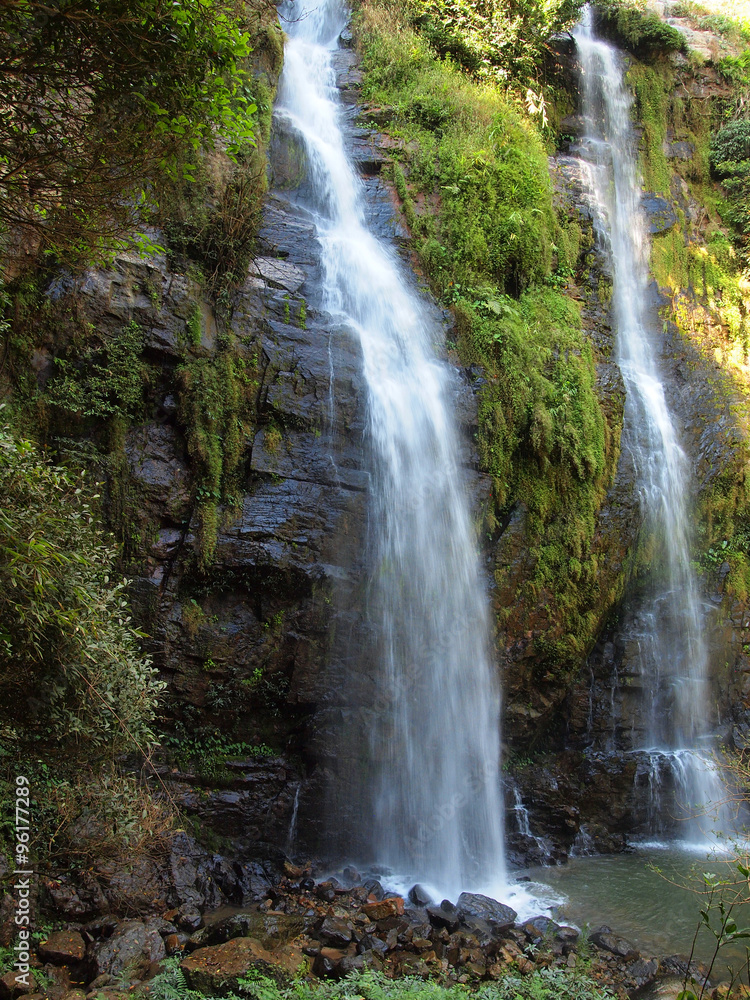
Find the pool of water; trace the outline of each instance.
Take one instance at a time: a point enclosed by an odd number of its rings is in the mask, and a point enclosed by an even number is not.
[[[559,921],[593,929],[603,924],[630,941],[644,955],[688,954],[700,922],[700,911],[708,903],[702,872],[736,883],[738,878],[736,868],[725,858],[707,855],[705,851],[660,845],[643,845],[631,854],[573,858],[562,867],[539,867],[517,874],[531,877],[532,883],[526,886],[530,894],[540,896],[540,904],[549,899],[550,889],[563,901],[552,908],[552,915]],[[738,969],[746,959],[745,941],[723,947],[711,978],[715,983],[725,977],[727,966]],[[705,962],[710,962],[716,941],[704,928],[698,935],[694,956]],[[745,905],[736,905],[733,913],[739,927],[750,925],[750,894],[746,883],[741,889]],[[735,892],[727,887],[726,897]]]

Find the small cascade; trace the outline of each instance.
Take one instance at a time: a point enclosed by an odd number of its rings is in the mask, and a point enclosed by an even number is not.
[[[638,476],[645,527],[653,548],[650,589],[641,596],[629,634],[628,683],[641,700],[644,727],[636,737],[646,751],[638,771],[649,798],[650,835],[657,836],[667,827],[665,788],[683,816],[707,814],[721,789],[718,774],[696,750],[706,738],[711,724],[707,648],[704,640],[705,616],[690,558],[691,538],[688,507],[690,470],[668,406],[660,369],[660,327],[649,308],[648,235],[641,203],[641,183],[637,167],[637,144],[630,118],[632,99],[624,84],[621,57],[610,45],[593,37],[590,9],[575,34],[582,72],[583,110],[587,134],[574,151],[584,162],[600,243],[611,258],[614,271],[612,308],[617,335],[617,358],[626,388],[623,445],[629,452]],[[619,724],[616,694],[624,672],[614,673],[611,701],[614,745]],[[685,827],[687,838],[699,835],[699,826]]]
[[[590,833],[585,824],[582,824],[577,832],[569,852],[571,857],[586,857],[596,855],[597,853],[593,838]]]
[[[533,863],[546,863],[550,856],[550,848],[544,838],[536,836],[532,831],[530,823],[530,816],[527,808],[523,801],[518,785],[512,784],[513,812],[518,834],[523,839],[534,844],[536,849],[531,851],[526,851],[527,857],[531,852]]]
[[[345,850],[357,842],[363,864],[382,863],[398,873],[432,885],[453,896],[464,889],[504,886],[503,807],[500,779],[500,693],[491,644],[489,605],[471,519],[466,478],[460,462],[461,445],[451,413],[456,378],[438,356],[441,333],[391,246],[376,238],[366,224],[364,189],[347,153],[344,116],[335,83],[334,60],[347,12],[336,0],[324,0],[305,9],[286,5],[288,39],[276,113],[303,144],[308,170],[307,184],[294,195],[315,225],[322,266],[321,310],[337,328],[347,330],[360,347],[369,412],[365,444],[371,474],[369,560],[371,568],[367,599],[368,642],[351,652],[351,660],[363,663],[368,691],[352,694],[342,728],[350,727],[343,757],[360,765],[350,769],[350,787],[335,790],[350,819],[331,815],[332,833]]]
[[[298,814],[301,782],[297,784],[293,804],[293,808],[288,831],[286,843],[286,853],[291,855],[294,849],[296,843]]]
[[[678,840],[684,844],[704,848],[708,842],[718,843],[737,827],[737,815],[727,802],[727,791],[714,761],[698,751],[684,749],[671,751],[655,749],[639,752],[635,782],[646,808],[648,836],[661,840]]]

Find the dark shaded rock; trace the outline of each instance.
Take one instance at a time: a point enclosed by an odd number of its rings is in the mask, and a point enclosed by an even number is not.
[[[94,952],[94,964],[97,975],[105,973],[116,977],[126,969],[135,979],[144,972],[152,962],[158,962],[167,955],[163,940],[156,930],[149,930],[141,921],[131,920],[118,925],[111,937],[97,946]]]
[[[617,935],[607,926],[602,926],[591,933],[589,940],[597,947],[620,957],[636,957],[637,951],[633,945],[625,939]]]
[[[317,932],[321,940],[334,947],[346,947],[351,941],[353,937],[353,927],[350,922],[334,916],[328,916],[324,920]]]
[[[461,917],[469,916],[479,918],[491,925],[498,931],[511,927],[516,919],[517,913],[510,907],[484,895],[472,893],[462,893],[458,898],[457,908]]]
[[[443,927],[452,932],[458,928],[461,919],[459,911],[456,906],[448,900],[443,900],[440,905],[428,905],[426,908],[427,915],[432,925],[439,928]]]
[[[416,884],[409,890],[408,899],[416,906],[421,907],[425,907],[432,903],[432,898],[420,884]]]
[[[38,946],[38,954],[43,961],[55,964],[63,964],[80,963],[86,956],[86,944],[78,931],[62,930],[53,933],[43,942]]]
[[[313,967],[314,974],[322,978],[344,975],[340,968],[343,960],[346,956],[345,952],[339,949],[326,947],[321,949],[314,962]]]
[[[385,894],[381,883],[376,879],[368,879],[363,883],[363,887],[367,890],[368,894],[373,895],[378,902],[383,899]]]
[[[375,935],[365,934],[358,943],[358,950],[360,953],[369,952],[373,952],[378,955],[383,956],[387,953],[388,949],[386,942]]]

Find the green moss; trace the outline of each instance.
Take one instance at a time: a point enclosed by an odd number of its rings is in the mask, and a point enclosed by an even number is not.
[[[189,453],[195,468],[196,484],[195,498],[199,519],[199,568],[205,570],[212,562],[219,525],[219,504],[232,508],[239,503],[241,466],[245,447],[252,427],[252,408],[255,392],[254,367],[244,356],[229,345],[212,358],[196,358],[188,360],[178,369],[180,417],[184,427]]]
[[[189,344],[194,347],[200,346],[203,334],[203,322],[201,310],[197,303],[193,309],[186,323],[186,330]]]

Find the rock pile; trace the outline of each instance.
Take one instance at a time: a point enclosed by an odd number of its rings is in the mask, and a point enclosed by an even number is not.
[[[373,969],[391,977],[413,975],[463,983],[499,979],[509,972],[527,974],[548,967],[574,969],[585,960],[588,974],[614,988],[622,996],[668,972],[673,976],[681,960],[647,958],[607,927],[598,928],[582,943],[578,930],[543,916],[521,920],[511,907],[481,894],[462,893],[456,902],[433,900],[423,886],[415,885],[405,898],[388,892],[376,878],[363,878],[353,869],[316,883],[310,871],[287,863],[285,876],[253,905],[203,916],[189,905],[141,920],[107,916],[51,934],[38,948],[37,979],[49,983],[44,993],[5,978],[0,981],[0,1000],[25,995],[24,1000],[95,1000],[123,1000],[132,984],[152,979],[167,955],[180,955],[182,970],[190,986],[212,996],[237,986],[237,980],[253,969],[275,976],[308,975],[339,978],[355,970]]]

